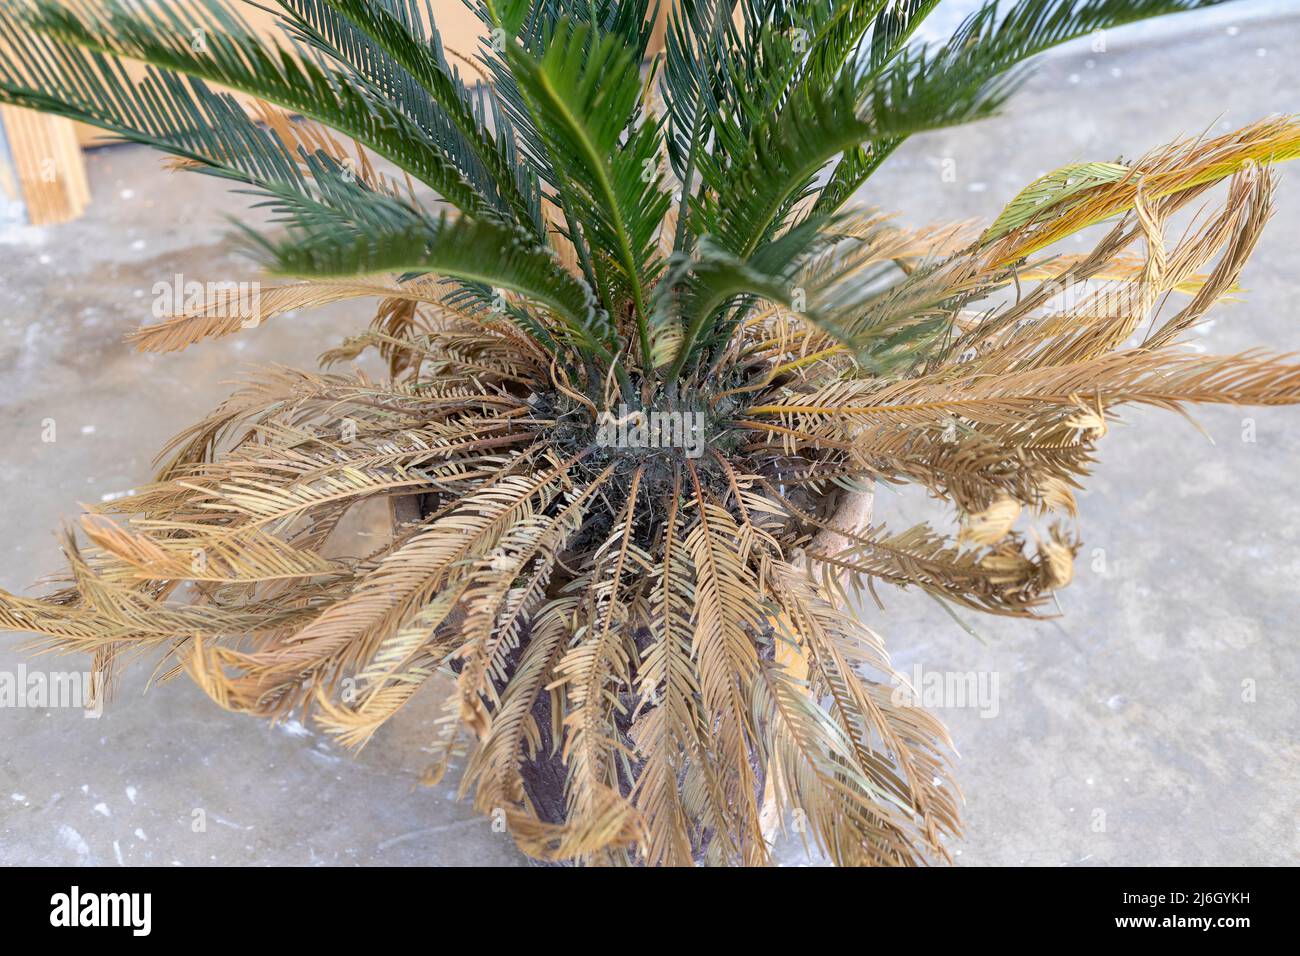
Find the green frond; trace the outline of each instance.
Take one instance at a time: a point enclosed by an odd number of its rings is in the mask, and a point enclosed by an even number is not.
[[[118,0],[99,6],[80,0],[68,3],[51,0],[7,0],[8,17],[40,35],[101,55],[138,60],[177,74],[185,74],[252,95],[318,121],[361,142],[435,190],[447,202],[469,214],[485,214],[485,202],[438,147],[434,138],[388,99],[373,94],[341,75],[255,34],[223,0],[196,0],[192,6],[159,10],[128,7]]]
[[[279,275],[325,279],[383,273],[435,273],[493,289],[514,291],[555,316],[563,333],[586,348],[603,350],[608,334],[607,319],[582,283],[561,269],[547,249],[536,244],[528,234],[484,220],[430,218],[400,203],[374,196],[369,204],[358,208],[358,221],[350,223],[305,213],[294,218],[288,238],[275,242],[250,233],[249,238],[262,253],[270,269]]]
[[[434,23],[426,23],[422,3],[402,0],[389,6],[360,0],[281,0],[289,30],[365,79],[376,95],[389,97],[424,130],[432,133],[439,146],[467,179],[500,215],[538,230],[541,216],[535,194],[535,177],[529,180],[526,167],[518,167],[508,129],[503,148],[487,127],[480,99],[477,103],[446,58]]]
[[[992,242],[1015,230],[1024,228],[1040,216],[1052,212],[1056,212],[1073,197],[1095,186],[1113,183],[1129,175],[1131,171],[1129,167],[1116,163],[1083,163],[1067,165],[1044,175],[1023,189],[1004,209],[981,237],[981,242]]]
[[[306,198],[311,194],[298,157],[269,131],[258,127],[229,95],[213,93],[201,80],[185,78],[173,72],[151,68],[142,82],[132,81],[118,62],[97,52],[89,52],[49,36],[25,31],[16,17],[0,16],[0,100],[13,105],[45,111],[91,125],[125,139],[154,148],[214,174],[252,185],[294,192]]]
[[[695,353],[702,335],[711,330],[710,323],[725,305],[742,296],[790,306],[794,292],[789,274],[798,260],[792,257],[783,264],[787,273],[766,273],[704,240],[682,269],[683,273],[690,269],[680,284],[671,270],[661,287],[655,305],[654,334],[655,340],[673,344],[676,350],[665,378],[673,382]]]
[[[655,234],[670,204],[670,196],[660,188],[660,156],[662,136],[655,120],[640,121],[640,61],[617,33],[598,38],[589,27],[560,21],[539,59],[517,47],[509,50],[509,63],[544,139],[558,189],[567,196],[567,208],[583,227],[587,247],[597,251],[592,262],[606,307],[630,296],[645,357],[649,354],[646,308],[647,291],[660,270],[655,255]]]

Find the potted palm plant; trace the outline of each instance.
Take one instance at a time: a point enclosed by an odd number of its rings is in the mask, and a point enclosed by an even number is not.
[[[257,36],[225,0],[168,6],[5,0],[0,25],[0,101],[64,115],[171,154],[182,168],[229,179],[272,211],[273,223],[241,233],[279,283],[249,296],[216,295],[133,333],[140,349],[165,352],[256,327],[287,311],[351,298],[380,301],[370,328],[326,354],[336,364],[377,349],[389,377],[270,368],[169,445],[155,482],[82,518],[82,537],[67,535],[68,586],[38,600],[0,592],[0,625],[41,635],[46,648],[90,654],[105,680],[131,651],[161,647],[223,708],[276,718],[301,709],[345,743],[359,746],[440,673],[452,677],[431,778],[463,754],[462,788],[535,859],[579,862],[766,863],[773,829],[791,819],[837,864],[909,864],[944,858],[959,825],[944,728],[925,712],[898,702],[884,647],[847,612],[846,591],[883,583],[923,589],[952,606],[1030,617],[1072,576],[1076,488],[1117,408],[1135,402],[1177,410],[1192,402],[1279,404],[1300,400],[1300,367],[1261,352],[1216,358],[1181,350],[1179,340],[1234,283],[1271,210],[1271,164],[1300,152],[1300,126],[1268,118],[1229,135],[1177,143],[1136,160],[1074,164],[1032,182],[987,228],[908,228],[851,200],[907,136],[991,115],[1013,93],[1025,60],[1056,43],[1149,16],[1209,5],[1201,0],[1029,0],[979,9],[942,45],[912,40],[935,0],[683,0],[672,7],[664,55],[647,58],[654,18],[650,0],[480,0],[485,42],[473,57],[444,48],[428,10],[415,0],[277,0],[285,41]],[[960,534],[871,523],[872,483],[917,483],[953,507]],[[336,547],[340,522],[363,503],[393,502],[392,540],[367,554]],[[1172,244],[1166,223],[1219,184],[1213,201]],[[1053,244],[1095,226],[1090,252],[1053,255]],[[120,68],[126,60],[150,65],[139,83]]]

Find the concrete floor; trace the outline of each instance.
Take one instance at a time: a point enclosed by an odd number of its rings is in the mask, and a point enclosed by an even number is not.
[[[1208,409],[1196,415],[1213,442],[1174,416],[1135,411],[1102,444],[1102,462],[1080,502],[1085,542],[1075,584],[1060,597],[1064,617],[1045,625],[978,619],[978,642],[922,595],[886,593],[887,612],[866,612],[905,672],[971,673],[998,682],[997,708],[939,707],[957,742],[968,833],[955,850],[964,865],[1294,864],[1300,851],[1296,629],[1300,571],[1299,410]],[[356,759],[294,722],[275,726],[223,713],[184,680],[146,688],[149,666],[128,673],[113,707],[95,723],[73,710],[0,709],[0,864],[518,864],[511,843],[453,799],[453,785],[416,787],[435,700],[407,710]],[[322,310],[172,356],[138,355],[122,342],[122,331],[148,318],[152,285],[179,272],[192,279],[253,277],[224,241],[228,204],[217,182],[161,172],[155,156],[125,147],[95,152],[90,160],[95,202],[84,221],[54,229],[0,229],[0,478],[4,491],[0,586],[16,591],[60,565],[54,531],[87,503],[147,480],[153,451],[222,398],[242,362],[304,364],[369,318],[363,306]],[[1229,18],[1216,10],[1177,29],[1117,31],[1099,54],[1085,42],[1052,57],[1001,119],[913,140],[873,181],[863,198],[920,223],[935,218],[990,218],[1030,178],[1071,161],[1131,156],[1183,134],[1233,126],[1296,107],[1300,16]],[[1246,301],[1221,308],[1199,339],[1210,352],[1232,352],[1255,344],[1300,349],[1294,302],[1300,210],[1296,171],[1283,169],[1276,217],[1245,277]],[[928,508],[915,494],[878,501],[878,515],[902,527]],[[0,672],[18,668],[20,638],[0,637]],[[46,418],[56,421],[57,441],[41,442]],[[1255,442],[1241,441],[1244,418],[1254,419]]]

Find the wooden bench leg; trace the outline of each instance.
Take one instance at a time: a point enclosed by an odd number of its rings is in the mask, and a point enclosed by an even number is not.
[[[70,120],[9,106],[0,106],[0,117],[10,160],[9,168],[0,170],[0,187],[24,204],[31,225],[45,225],[65,222],[78,218],[91,201],[83,154],[78,143],[74,125]]]

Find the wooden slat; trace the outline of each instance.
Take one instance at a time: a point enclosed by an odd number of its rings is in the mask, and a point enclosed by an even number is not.
[[[3,124],[13,165],[12,174],[27,210],[29,221],[35,226],[69,221],[80,216],[91,200],[83,157],[73,123],[66,119],[8,106],[0,106],[0,120]]]

